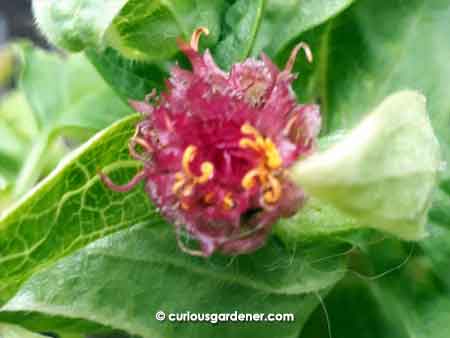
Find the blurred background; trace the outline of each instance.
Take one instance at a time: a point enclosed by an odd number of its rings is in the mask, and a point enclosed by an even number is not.
[[[0,41],[2,44],[8,39],[24,37],[29,38],[39,43],[44,43],[42,37],[35,31],[31,11],[30,0],[4,0],[0,2]]]
[[[43,47],[49,47],[42,35],[36,29],[31,9],[31,0],[0,0],[0,98],[10,91],[15,85],[16,72],[15,59],[8,47],[8,43],[22,39],[32,40],[34,43]],[[119,334],[91,337],[89,338],[123,338],[126,336]],[[43,333],[51,337],[60,338],[50,333]],[[0,129],[0,139],[3,136],[2,129]],[[0,208],[1,206],[1,197],[0,199]],[[1,191],[1,183],[0,188]]]
[[[12,59],[9,53],[7,53],[6,48],[8,41],[24,38],[29,39],[42,46],[46,45],[45,41],[43,38],[35,28],[31,10],[31,0],[2,0],[0,3],[0,95],[4,94],[6,90],[11,84],[10,82],[13,69],[12,64]]]

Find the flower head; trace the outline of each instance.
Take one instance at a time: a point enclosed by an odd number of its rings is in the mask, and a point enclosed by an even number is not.
[[[263,245],[272,225],[278,218],[290,216],[301,207],[304,197],[301,189],[290,181],[287,170],[298,158],[311,154],[320,126],[320,117],[318,105],[298,105],[290,84],[296,78],[291,72],[298,51],[304,49],[308,58],[312,57],[306,44],[300,44],[294,49],[284,70],[280,70],[263,54],[260,60],[251,58],[233,65],[229,74],[218,68],[208,50],[204,54],[198,53],[198,42],[201,34],[208,31],[201,28],[194,32],[190,43],[179,41],[180,50],[190,59],[192,70],[182,69],[178,66],[174,66],[167,84],[167,90],[158,99],[154,91],[144,102],[130,102],[134,109],[145,114],[130,142],[130,154],[144,163],[144,169],[126,186],[115,186],[106,176],[102,177],[111,188],[122,191],[130,189],[141,179],[145,179],[146,191],[165,217],[175,224],[177,236],[181,248],[192,254],[208,256],[217,251],[228,254],[240,254],[253,251]],[[181,239],[184,233],[198,241],[199,250],[188,249]]]

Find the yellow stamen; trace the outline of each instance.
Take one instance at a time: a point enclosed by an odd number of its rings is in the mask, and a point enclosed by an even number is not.
[[[172,187],[172,190],[174,194],[178,193],[179,190],[183,187],[185,182],[183,174],[179,173],[176,173],[175,176],[175,182]]]
[[[257,143],[253,140],[248,138],[242,138],[239,143],[239,146],[242,148],[250,148],[256,151],[259,151],[260,149],[260,148]]]
[[[253,169],[246,173],[246,174],[242,180],[241,183],[242,187],[247,190],[253,188],[256,183],[255,178],[259,176],[260,176],[261,171],[260,168],[255,168],[257,169]]]
[[[189,145],[186,149],[183,154],[182,161],[182,166],[185,173],[189,176],[193,176],[193,175],[190,169],[190,164],[193,160],[194,159],[197,152],[197,147],[193,145]]]
[[[233,208],[234,206],[234,201],[232,197],[232,193],[230,192],[228,192],[225,196],[223,200],[223,203],[224,209],[228,210]]]
[[[252,135],[256,138],[254,140],[247,138],[241,139],[239,144],[241,148],[251,148],[256,151],[260,151],[265,153],[266,157],[266,164],[272,169],[278,169],[282,164],[282,160],[277,148],[271,139],[262,137],[258,130],[257,130],[249,124],[245,123],[241,128],[241,132],[245,134]]]
[[[242,187],[247,190],[253,188],[257,182],[255,178],[259,178],[260,182],[266,190],[264,197],[265,202],[270,203],[275,203],[281,198],[282,188],[280,181],[271,174],[272,171],[281,168],[282,164],[282,158],[276,146],[270,138],[263,138],[257,129],[246,122],[241,128],[241,132],[244,134],[253,136],[255,140],[248,138],[242,138],[239,143],[241,148],[250,148],[264,154],[264,158],[258,167],[253,169],[246,173],[241,182]]]
[[[175,174],[175,182],[172,187],[172,191],[177,194],[178,194],[181,189],[183,189],[180,195],[187,196],[191,195],[196,184],[204,184],[213,177],[214,173],[214,165],[210,162],[206,161],[201,164],[200,168],[201,172],[201,176],[195,176],[190,169],[190,165],[194,159],[197,153],[197,147],[193,145],[189,145],[186,149],[183,154],[182,161],[182,165],[183,171]]]
[[[257,129],[252,126],[248,123],[246,121],[241,127],[241,131],[243,134],[250,135],[254,136],[256,138],[261,137],[261,135]]]
[[[272,169],[278,169],[282,164],[282,160],[280,155],[275,145],[271,140],[266,138],[265,143],[265,152],[267,165]]]
[[[282,189],[280,181],[270,174],[268,177],[269,179],[269,183],[270,189],[264,193],[264,201],[268,203],[275,203],[280,199],[282,191]]]
[[[199,184],[201,184],[205,183],[210,179],[211,179],[214,173],[214,165],[210,162],[202,162],[200,170],[201,168],[202,175],[195,178],[195,182]]]

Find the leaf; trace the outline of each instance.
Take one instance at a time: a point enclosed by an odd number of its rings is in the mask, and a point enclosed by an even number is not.
[[[224,0],[174,0],[152,1],[129,0],[115,20],[108,32],[107,38],[110,45],[128,59],[154,62],[163,61],[174,56],[179,51],[175,40],[180,37],[188,40],[195,29],[202,26],[209,28],[210,34],[206,40],[210,45],[216,42],[220,33],[221,16],[225,6]]]
[[[252,54],[256,55],[263,50],[273,57],[284,50],[288,45],[297,40],[305,32],[323,23],[332,18],[344,10],[354,2],[354,0],[305,0],[301,1],[291,0],[268,0],[267,9],[262,20],[262,24]]]
[[[418,248],[431,240],[427,239],[419,244],[407,245],[398,241],[382,241],[368,246],[365,257],[355,252],[354,260],[359,265],[350,269],[366,270],[364,272],[356,271],[345,278],[329,295],[325,301],[325,305],[328,311],[332,333],[334,338],[343,338],[352,337],[357,335],[372,338],[390,337],[403,338],[415,337],[420,338],[435,338],[446,337],[450,328],[448,322],[448,314],[450,310],[448,279],[442,279],[436,269],[438,265],[427,257],[428,253]],[[300,337],[323,336],[327,334],[327,327],[322,315],[316,310]],[[340,310],[346,308],[345,312]]]
[[[362,223],[394,234],[404,239],[421,239],[425,234],[424,228],[431,202],[431,198],[437,181],[437,172],[441,164],[439,146],[427,116],[424,97],[412,91],[402,91],[387,98],[341,141],[322,153],[317,153],[297,163],[291,172],[294,180],[310,195],[315,197],[338,208]],[[386,140],[389,140],[389,147],[386,147]]]
[[[329,236],[338,236],[341,234],[346,234],[350,231],[366,227],[364,224],[334,207],[328,203],[324,203],[316,198],[309,196],[302,209],[293,216],[287,219],[280,220],[274,227],[274,231],[284,242],[290,246],[315,240]]]
[[[225,18],[225,30],[221,39],[214,49],[215,62],[224,69],[229,69],[232,64],[242,61],[249,56],[258,33],[266,0],[239,0],[234,3],[227,12]]]
[[[59,338],[86,338],[86,335],[82,332],[90,332],[89,338],[132,338],[127,335],[107,327],[103,327],[97,323],[73,318],[51,316],[35,313],[13,313],[4,313],[0,314],[1,320],[2,322],[23,327],[33,332],[49,332],[50,328],[52,333],[57,333]]]
[[[155,212],[144,192],[138,189],[127,195],[113,193],[100,182],[96,172],[101,168],[110,172],[120,169],[117,179],[127,179],[134,173],[139,165],[135,162],[129,160],[126,144],[134,129],[137,117],[133,116],[112,125],[75,151],[59,165],[52,174],[43,181],[0,219],[0,303],[8,298],[31,273],[98,238],[115,231],[122,229],[151,217]]]
[[[93,49],[86,50],[86,54],[88,58],[109,85],[125,100],[133,99],[136,100],[143,100],[145,96],[151,92],[153,88],[161,90],[164,86],[164,82],[167,77],[167,72],[164,71],[161,66],[154,64],[127,60],[112,48],[101,51],[97,51]]]
[[[318,303],[317,292],[325,291],[345,274],[345,252],[349,246],[330,241],[301,246],[292,254],[274,240],[270,241],[267,246],[253,254],[231,258],[216,256],[209,260],[189,256],[181,252],[177,246],[171,226],[154,217],[148,223],[125,230],[93,243],[76,254],[60,261],[52,267],[33,276],[3,308],[0,317],[12,312],[19,316],[21,312],[33,312],[72,318],[87,319],[145,337],[165,337],[177,334],[184,337],[247,337],[253,335],[260,337],[292,337],[297,335],[308,315]],[[244,313],[294,313],[296,317],[295,323],[250,323],[216,324],[157,322],[153,315],[160,310],[170,313],[189,311],[193,313],[230,313],[237,311]]]
[[[0,133],[2,136],[2,141],[0,144],[0,175],[13,181],[25,156],[32,138],[37,133],[36,124],[31,111],[22,93],[16,91],[8,94],[1,99],[0,104]]]
[[[50,130],[58,128],[84,128],[94,130],[100,130],[124,115],[129,114],[131,110],[120,101],[84,57],[80,55],[72,56],[65,60],[56,54],[43,51],[28,44],[21,44],[20,51],[23,61],[23,68],[21,78],[21,86],[38,121],[41,130]]]
[[[44,338],[44,336],[27,331],[27,330],[17,326],[5,324],[0,323],[0,337],[5,338]]]
[[[80,51],[89,46],[101,46],[104,42],[104,37],[113,20],[128,1],[126,0],[70,0],[66,1],[52,0],[33,0],[33,9],[38,25],[41,30],[51,42],[59,46],[74,52]]]
[[[434,201],[433,207],[430,212],[430,220],[432,224],[429,226],[430,230],[430,237],[421,243],[421,247],[433,263],[433,270],[443,281],[447,288],[450,288],[450,274],[448,268],[448,263],[450,260],[450,234],[449,230],[450,220],[450,191],[439,190],[436,194]]]
[[[0,215],[5,207],[11,203],[14,183],[19,173],[22,164],[26,157],[31,145],[32,139],[35,135],[37,131],[35,120],[23,94],[17,91],[13,91],[1,98],[0,105],[0,133],[2,141],[0,143]]]
[[[121,117],[130,113],[131,109],[124,104],[105,83],[83,56],[72,56],[65,61],[60,55],[43,51],[34,47],[30,44],[22,43],[16,47],[22,58],[22,73],[20,79],[20,85],[35,116],[38,131],[33,139],[33,145],[21,169],[14,187],[14,196],[20,197],[34,185],[42,174],[45,165],[44,154],[48,153],[59,136],[64,135],[80,139],[84,139],[92,133],[105,127]]]

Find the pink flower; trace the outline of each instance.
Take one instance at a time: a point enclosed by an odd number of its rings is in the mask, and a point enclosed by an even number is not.
[[[167,90],[158,99],[153,91],[144,102],[130,102],[135,110],[143,113],[143,119],[137,126],[135,135],[130,142],[130,152],[133,157],[143,162],[145,168],[126,186],[116,186],[103,174],[103,179],[110,188],[119,191],[128,191],[144,178],[146,191],[165,217],[175,225],[179,245],[185,251],[194,255],[208,256],[217,251],[227,254],[241,254],[253,251],[264,244],[274,222],[281,217],[291,216],[301,207],[304,197],[303,191],[289,180],[288,169],[296,160],[311,153],[320,127],[320,115],[318,105],[298,105],[290,83],[296,78],[291,72],[297,52],[303,48],[309,60],[312,54],[303,42],[294,49],[285,69],[281,71],[263,54],[260,61],[252,58],[234,65],[228,74],[218,68],[208,50],[203,54],[198,53],[198,43],[201,33],[207,33],[206,29],[201,28],[194,32],[190,44],[179,40],[179,47],[192,63],[192,71],[175,66],[167,83]],[[189,249],[183,241],[184,234],[198,242],[199,249]]]

